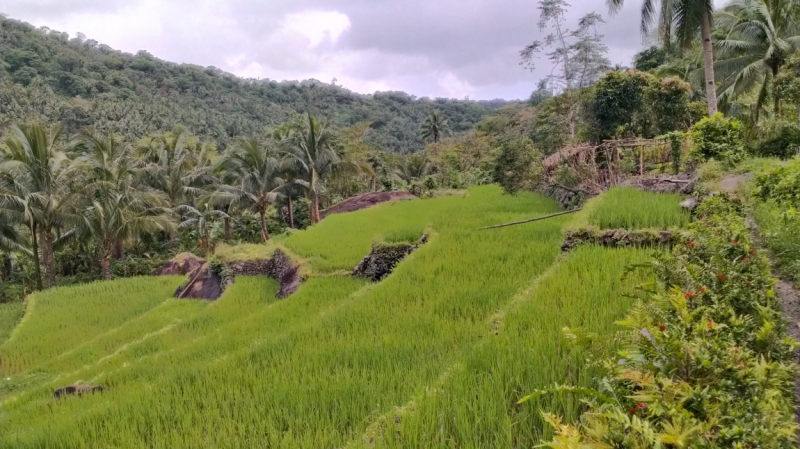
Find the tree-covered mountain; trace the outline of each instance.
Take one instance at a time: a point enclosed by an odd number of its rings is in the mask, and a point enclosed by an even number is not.
[[[342,128],[363,122],[371,122],[371,129],[365,136],[366,143],[397,153],[410,153],[424,148],[419,129],[426,116],[434,109],[449,118],[450,128],[455,132],[467,130],[506,102],[502,100],[478,101],[418,98],[403,92],[380,92],[370,95],[357,94],[339,86],[314,80],[286,81],[243,79],[216,68],[162,61],[143,50],[134,55],[118,51],[80,34],[76,37],[0,16],[0,127],[38,117],[49,122],[62,122],[70,133],[89,126],[101,129],[115,128],[129,135],[141,136],[183,125],[196,135],[212,139],[223,149],[235,137],[260,133],[267,127],[287,122],[296,114],[309,111]]]

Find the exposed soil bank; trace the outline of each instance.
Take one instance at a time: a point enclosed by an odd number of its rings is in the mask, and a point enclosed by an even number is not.
[[[608,230],[600,230],[593,228],[584,228],[568,231],[562,246],[562,251],[568,251],[579,245],[586,244],[593,244],[606,247],[645,247],[664,246],[671,247],[678,241],[679,235],[675,232],[663,230],[662,231],[652,230],[626,230],[622,229]]]
[[[280,288],[277,294],[277,298],[284,298],[295,292],[299,287],[300,282],[299,273],[299,267],[293,266],[289,257],[280,250],[276,250],[271,259],[237,262],[224,266],[219,273],[212,270],[207,262],[189,253],[183,253],[157,270],[154,274],[159,275],[188,275],[189,281],[178,288],[174,296],[178,298],[189,298],[214,300],[220,297],[226,285],[233,282],[237,275],[264,275],[280,281]]]
[[[393,191],[389,192],[377,192],[361,194],[347,199],[321,212],[321,219],[330,215],[339,213],[350,212],[367,208],[385,202],[397,200],[418,198],[416,196],[406,191]]]
[[[423,244],[427,242],[427,235],[423,235],[417,243],[409,244],[373,245],[371,252],[358,264],[352,272],[353,276],[364,277],[376,282],[384,278],[390,274],[398,263],[403,260],[406,256]]]

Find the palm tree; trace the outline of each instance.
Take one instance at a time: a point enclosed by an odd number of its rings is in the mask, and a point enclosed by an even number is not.
[[[717,103],[711,29],[711,24],[714,8],[714,0],[659,0],[643,0],[641,11],[641,29],[643,35],[647,35],[656,23],[662,40],[668,47],[674,32],[677,36],[678,40],[684,47],[688,47],[694,40],[699,28],[702,43],[705,83],[705,90],[709,116],[717,113]],[[622,7],[624,0],[606,0],[612,12],[616,12]]]
[[[722,79],[720,100],[725,104],[741,96],[756,90],[756,102],[753,106],[754,120],[757,124],[759,115],[771,93],[772,83],[780,68],[800,44],[799,1],[763,0],[733,0],[716,14],[716,22],[719,29],[725,33],[725,38],[716,43],[718,59],[715,68]],[[775,114],[780,113],[780,101],[775,97],[773,105]]]
[[[78,218],[72,213],[77,194],[74,187],[79,184],[81,170],[58,145],[63,131],[63,126],[58,126],[48,129],[39,123],[25,126],[13,127],[11,136],[5,139],[5,149],[0,169],[6,184],[4,191],[15,193],[7,195],[5,199],[28,221],[34,240],[34,250],[38,245],[36,235],[37,231],[41,239],[41,246],[45,277],[48,287],[55,286],[55,261],[53,249],[53,232],[56,227],[63,228]]]
[[[220,162],[221,171],[229,173],[231,178],[238,179],[238,184],[221,186],[218,192],[212,196],[212,203],[228,202],[250,208],[259,214],[263,242],[268,241],[270,237],[267,228],[266,215],[269,208],[278,199],[279,191],[284,184],[283,180],[280,176],[282,167],[273,150],[255,139],[246,139],[240,138]]]
[[[433,170],[433,166],[429,161],[426,155],[422,153],[416,153],[407,156],[395,170],[393,173],[394,177],[408,185],[410,185],[415,181],[420,180],[431,173]]]
[[[354,164],[342,160],[333,147],[334,139],[327,126],[320,123],[309,112],[305,124],[294,131],[294,135],[287,139],[285,153],[299,179],[298,183],[304,186],[311,200],[311,220],[312,224],[320,221],[319,204],[319,195],[322,190],[322,181],[337,171],[354,171],[358,168]]]
[[[449,120],[445,115],[440,115],[438,111],[432,111],[430,115],[426,118],[421,127],[421,137],[425,140],[431,139],[434,143],[438,143],[441,137],[442,136],[450,132],[449,124]]]
[[[199,149],[187,146],[187,134],[181,127],[172,132],[164,133],[157,137],[151,139],[140,149],[140,153],[146,163],[142,173],[144,181],[149,185],[165,193],[171,206],[174,208],[182,204],[190,202],[203,192],[202,188],[210,184],[213,180],[211,176],[211,164],[208,147],[203,147]]]
[[[207,258],[211,256],[213,247],[210,239],[209,228],[215,219],[224,218],[229,217],[225,212],[215,209],[208,203],[203,203],[197,207],[186,205],[178,206],[177,210],[182,216],[186,217],[179,225],[180,228],[195,228],[200,240],[201,247],[205,249]]]
[[[90,132],[86,131],[81,134],[81,144],[79,148],[83,153],[80,160],[87,176],[87,185],[82,189],[84,196],[84,204],[79,207],[80,222],[76,230],[77,235],[95,237],[100,249],[100,262],[104,279],[110,279],[110,258],[113,253],[120,258],[125,241],[134,241],[147,232],[170,232],[174,230],[173,213],[168,204],[163,193],[155,191],[137,183],[139,161],[131,156],[128,148],[112,135],[102,137]]]

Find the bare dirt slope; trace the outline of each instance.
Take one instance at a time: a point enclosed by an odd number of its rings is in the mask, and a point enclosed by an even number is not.
[[[321,212],[321,217],[324,218],[330,215],[339,213],[350,212],[370,207],[380,203],[391,201],[416,198],[416,196],[406,191],[394,191],[390,192],[378,192],[361,194],[347,199]]]

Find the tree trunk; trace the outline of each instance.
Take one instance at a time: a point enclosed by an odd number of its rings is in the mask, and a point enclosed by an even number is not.
[[[311,220],[312,224],[320,222],[319,209],[319,198],[317,192],[312,191],[312,197]]]
[[[114,242],[113,252],[113,256],[115,260],[120,260],[123,258],[124,248],[122,241],[118,240]]]
[[[53,238],[52,229],[45,227],[42,231],[41,237],[42,251],[42,255],[44,266],[44,273],[47,285],[47,288],[53,288],[56,284],[56,280],[55,263],[53,245]]]
[[[9,281],[12,273],[13,268],[12,264],[12,260],[9,254],[3,252],[2,259],[2,279],[5,283]]]
[[[37,237],[37,231],[35,222],[31,219],[30,226],[32,237],[32,251],[34,260],[36,279],[37,290],[42,290],[43,288],[42,274],[40,257],[39,256],[39,247]]]
[[[703,54],[704,62],[705,86],[709,116],[713,116],[717,111],[717,103],[715,79],[713,53],[711,35],[711,28],[709,11],[704,7],[701,19],[701,27]]]
[[[780,112],[780,97],[776,95],[774,95],[774,114],[776,118],[779,116]],[[772,81],[774,84],[775,78],[778,76],[779,68],[777,64],[772,67],[772,71],[773,75]]]
[[[226,205],[225,211],[228,216],[224,218],[225,236],[226,242],[230,243],[233,237],[233,233],[232,224],[230,216],[230,205]]]
[[[99,261],[100,263],[102,274],[104,280],[110,280],[111,278],[110,262],[112,251],[116,250],[116,243],[113,245],[105,241],[101,246],[100,251],[100,255],[101,257]]]
[[[262,238],[264,242],[267,242],[270,238],[268,234],[265,213],[264,211],[259,211]]]
[[[293,208],[293,204],[291,196],[287,196],[288,202],[288,206],[289,224],[290,228],[294,229],[294,223]]]

